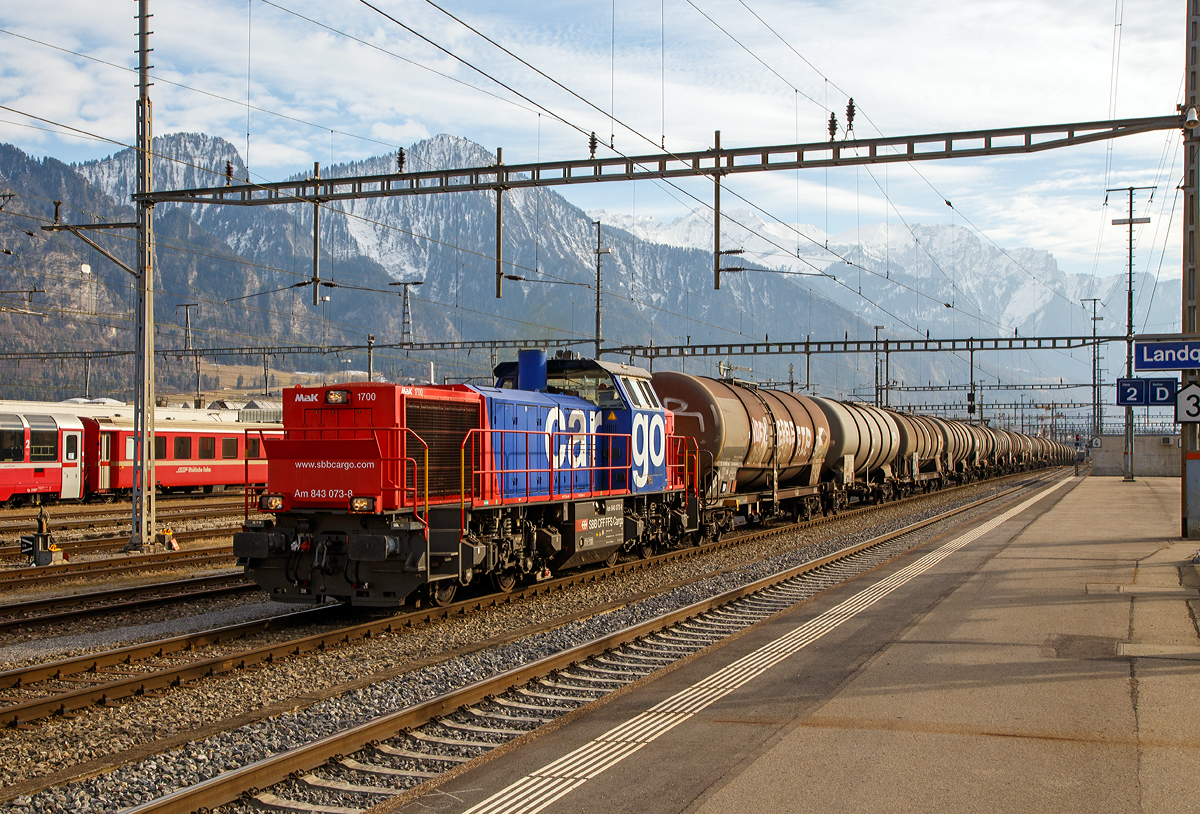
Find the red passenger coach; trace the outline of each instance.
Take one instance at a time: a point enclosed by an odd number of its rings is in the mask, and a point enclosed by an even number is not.
[[[484,426],[483,398],[475,391],[463,385],[428,387],[366,384],[287,389],[284,396],[285,438],[266,439],[269,490],[278,502],[275,510],[334,509],[374,513],[410,509],[424,514],[427,505],[461,503],[464,442],[470,432]]]
[[[155,475],[157,488],[165,493],[176,491],[212,491],[245,484],[266,484],[267,471],[262,439],[283,435],[278,425],[209,421],[159,421],[155,425]],[[103,417],[86,418],[82,419],[85,434],[87,491],[103,498],[132,491],[136,456],[134,423],[127,419]]]
[[[78,417],[62,414],[0,414],[0,501],[12,505],[22,501],[53,499],[77,499],[84,495],[84,470],[82,456],[84,425]]]

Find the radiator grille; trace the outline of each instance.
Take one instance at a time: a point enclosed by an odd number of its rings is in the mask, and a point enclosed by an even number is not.
[[[442,401],[423,401],[410,398],[406,403],[405,419],[407,427],[414,432],[429,446],[429,498],[433,500],[459,496],[462,485],[461,467],[463,442],[470,430],[479,428],[479,408],[477,404]],[[408,488],[417,488],[420,496],[424,487],[424,449],[409,436],[408,441],[408,456],[416,460],[415,482],[412,468],[408,470]],[[466,489],[471,490],[471,479],[468,471]]]

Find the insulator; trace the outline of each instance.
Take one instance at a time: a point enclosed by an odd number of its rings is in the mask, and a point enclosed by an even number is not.
[[[830,139],[831,141],[835,139],[837,131],[837,124],[836,115],[831,112],[828,124],[828,128]]]
[[[588,142],[590,155],[593,160],[595,155],[598,144],[598,139],[594,131],[590,134]]]
[[[852,130],[855,114],[855,105],[852,96],[848,101],[846,109],[847,121],[847,131]]]
[[[226,186],[231,186],[233,174],[233,166],[231,161],[227,159],[225,167]]]
[[[398,148],[396,156],[397,164],[397,173],[403,173],[406,160],[406,154],[404,148]]]

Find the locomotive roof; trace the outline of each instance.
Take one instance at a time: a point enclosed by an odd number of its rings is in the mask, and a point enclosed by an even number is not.
[[[638,378],[650,378],[651,374],[646,369],[621,363],[586,358],[570,359],[552,359],[546,361],[548,375],[560,374],[578,371],[602,369],[612,374]],[[494,375],[497,380],[515,374],[518,364],[515,360],[498,364],[494,369]]]

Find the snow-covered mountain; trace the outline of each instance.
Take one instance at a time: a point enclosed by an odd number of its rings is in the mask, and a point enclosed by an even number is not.
[[[1067,274],[1060,269],[1052,254],[1038,249],[997,247],[963,226],[949,224],[921,225],[873,224],[830,236],[814,225],[770,223],[746,209],[722,213],[723,246],[744,248],[746,257],[774,269],[831,275],[837,282],[815,278],[809,284],[871,323],[882,322],[897,338],[928,330],[934,336],[1000,336],[1013,334],[1050,336],[1091,332],[1091,315],[1080,303],[1083,298],[1099,297],[1109,318],[1100,333],[1124,333],[1127,281],[1126,273],[1098,276]],[[588,215],[648,241],[684,248],[708,249],[712,244],[712,220],[710,212],[698,211],[666,224],[649,216],[634,217],[599,210]],[[1167,332],[1178,330],[1179,308],[1172,282],[1156,288],[1154,276],[1135,272],[1135,332]]]
[[[745,249],[744,258],[771,268],[826,276],[797,278],[803,285],[851,311],[868,324],[884,326],[885,335],[903,339],[927,334],[935,338],[1080,335],[1092,332],[1092,311],[1081,300],[1094,297],[1101,299],[1099,334],[1125,335],[1128,275],[1089,276],[1063,273],[1051,253],[1039,249],[998,247],[967,228],[950,224],[921,225],[873,224],[829,236],[813,225],[770,223],[746,209],[722,213],[722,246]],[[588,215],[649,241],[682,248],[712,249],[712,213],[700,210],[666,224],[651,217],[594,211]],[[1135,332],[1177,332],[1179,321],[1177,280],[1164,280],[1160,286],[1150,274],[1135,273]],[[1080,381],[1090,380],[1090,354],[1080,351],[1021,363],[1030,381],[1063,378]],[[1105,365],[1114,373],[1123,363],[1119,353]]]
[[[331,204],[321,218],[322,278],[337,285],[321,291],[332,299],[321,311],[321,333],[326,342],[361,342],[368,331],[381,343],[400,340],[400,299],[389,295],[388,282],[419,279],[425,284],[412,291],[416,340],[571,337],[587,340],[594,336],[596,260],[596,230],[591,218],[551,190],[513,189],[504,193],[504,272],[525,281],[505,280],[503,300],[495,298],[495,193],[481,192],[356,200]],[[867,324],[827,298],[788,279],[747,276],[712,291],[711,252],[645,240],[622,229],[604,229],[601,265],[605,345],[702,343],[827,336],[867,337]],[[248,259],[240,274],[219,281],[221,301],[252,297],[247,329],[257,324],[273,338],[312,336],[301,322],[312,319],[311,290],[294,290],[311,270],[312,205],[246,207],[160,204],[155,213],[160,222],[183,217],[191,229],[224,242],[230,256]],[[224,184],[226,161],[233,163],[233,184],[244,183],[245,172],[233,144],[195,133],[156,138],[156,152],[175,160],[156,161],[156,189]],[[475,143],[442,134],[408,148],[406,170],[493,165],[495,157]],[[93,187],[126,201],[133,184],[133,153],[125,151],[75,168]],[[829,380],[832,392],[845,393],[864,383],[860,372],[832,360],[816,360],[812,376]],[[395,157],[387,155],[320,168],[325,178],[394,172]],[[755,367],[754,378],[785,378],[796,360],[773,357],[750,361],[723,359]],[[488,357],[459,355],[463,375],[487,370]],[[688,363],[689,370],[716,374],[716,358]],[[186,282],[193,288],[211,284],[193,274]],[[169,242],[160,228],[160,254]],[[203,305],[192,321],[207,316]]]

